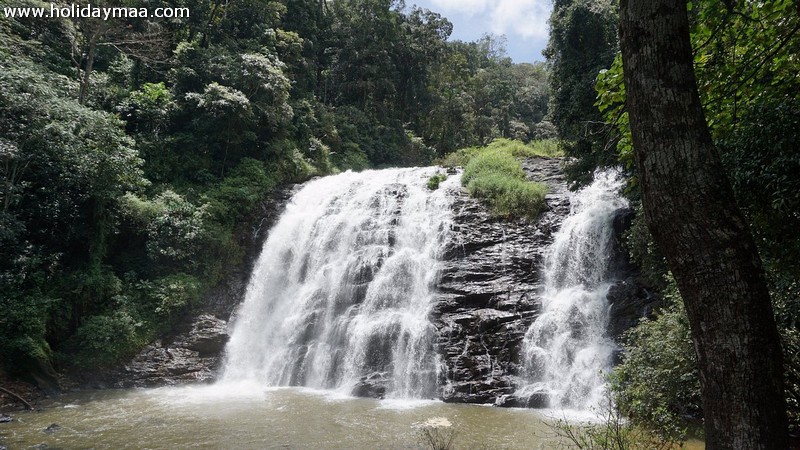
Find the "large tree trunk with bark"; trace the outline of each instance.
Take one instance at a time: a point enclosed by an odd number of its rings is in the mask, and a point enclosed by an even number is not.
[[[707,449],[782,449],[787,447],[787,422],[783,392],[782,361],[779,338],[760,260],[752,237],[737,206],[706,123],[696,87],[685,0],[657,0],[643,1],[621,0],[620,31],[628,109],[646,220],[656,243],[665,253],[686,307],[698,360],[705,418]]]

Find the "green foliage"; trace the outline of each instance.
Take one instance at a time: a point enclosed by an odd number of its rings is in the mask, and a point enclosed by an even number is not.
[[[463,148],[449,154],[438,163],[445,167],[465,167],[475,155],[489,151],[495,151],[503,155],[509,155],[515,158],[523,158],[542,157],[546,158],[559,157],[564,155],[563,151],[557,141],[552,139],[537,140],[526,143],[517,140],[513,140],[502,138],[497,138],[487,145],[483,147],[471,147]]]
[[[195,303],[199,296],[201,284],[195,277],[183,273],[179,273],[161,278],[153,283],[150,295],[155,301],[156,305],[153,311],[160,316],[172,317],[184,311],[194,303]]]
[[[544,198],[548,190],[544,185],[506,177],[497,172],[478,175],[466,186],[471,196],[488,201],[497,215],[508,218],[523,217],[531,220],[536,218],[545,206]]]
[[[524,145],[518,141],[511,141],[503,139],[497,139],[488,146],[490,148],[508,148],[512,155],[517,158],[544,157],[549,158],[565,156],[563,150],[557,141],[553,139],[534,140]]]
[[[538,147],[507,140],[497,140],[484,149],[465,149],[460,153],[461,157],[471,155],[463,173],[461,181],[473,197],[487,201],[497,215],[508,218],[523,218],[532,219],[538,216],[545,205],[544,198],[548,190],[544,185],[527,181],[524,173],[516,157],[528,157],[534,154]]]
[[[667,288],[666,277],[668,270],[665,258],[655,244],[646,223],[641,201],[635,201],[631,203],[636,213],[630,227],[624,234],[624,244],[632,261],[641,269],[641,280],[658,291],[663,291]]]
[[[564,419],[557,420],[552,426],[559,448],[564,448],[584,450],[668,450],[684,448],[682,440],[658,435],[645,428],[630,423],[621,415],[619,409],[612,401],[602,409],[600,423],[571,423]]]
[[[615,369],[611,384],[619,410],[635,422],[666,438],[682,440],[686,438],[686,419],[698,419],[702,415],[700,388],[693,343],[687,318],[674,281],[669,281],[669,294],[664,297],[668,305],[653,319],[643,319],[639,325],[627,332],[625,339],[623,362]]]
[[[624,165],[626,169],[632,169],[634,165],[632,140],[628,115],[624,108],[625,96],[625,88],[623,78],[622,54],[618,52],[610,68],[600,71],[595,86],[597,97],[595,105],[601,113],[606,123],[610,124],[617,129],[608,131],[617,136],[616,150],[618,161]]]
[[[572,0],[555,2],[550,21],[550,38],[545,55],[551,67],[550,86],[553,95],[550,101],[549,117],[555,126],[569,156],[578,159],[568,170],[573,179],[583,182],[589,181],[596,167],[616,164],[614,135],[608,135],[609,127],[605,124],[601,113],[595,106],[596,94],[594,88],[595,80],[601,71],[610,67],[617,51],[617,12],[615,4],[611,1]]]
[[[45,338],[47,331],[47,320],[49,311],[54,300],[43,296],[40,292],[29,290],[23,293],[20,286],[11,285],[12,280],[3,280],[4,295],[0,296],[0,307],[4,312],[0,320],[0,358],[4,361],[23,360],[27,358],[32,358],[38,360],[47,360],[51,354],[51,349]]]
[[[435,190],[439,188],[440,183],[447,179],[447,174],[441,173],[437,173],[429,178],[426,185],[429,190]]]
[[[143,323],[137,321],[124,310],[118,310],[107,315],[90,316],[67,343],[67,347],[71,349],[75,355],[72,363],[80,367],[109,367],[126,357],[130,357],[146,343],[138,332]]]
[[[466,147],[468,148],[463,148],[450,153],[439,162],[439,165],[450,168],[465,167],[473,157],[481,151],[481,147]]]
[[[465,168],[462,178],[462,183],[468,186],[473,179],[483,177],[481,176],[496,175],[505,178],[520,180],[524,180],[525,175],[518,161],[508,152],[487,148],[487,150],[480,152],[471,159]]]
[[[800,171],[800,100],[795,96],[790,97],[768,98],[758,101],[742,112],[739,126],[719,140],[724,165],[727,170],[737,198],[751,224],[751,228],[759,244],[762,255],[770,259],[776,268],[790,273],[800,271],[800,237],[796,232],[800,227],[800,180],[797,175]]]
[[[158,83],[144,83],[140,89],[132,92],[122,103],[118,108],[127,122],[127,127],[138,132],[148,131],[157,135],[167,124],[171,108],[175,107],[172,95],[163,82]]]
[[[263,162],[249,158],[243,158],[237,167],[232,170],[230,174],[215,187],[206,192],[206,196],[211,204],[209,211],[216,221],[230,225],[245,218],[257,204],[269,195],[278,184],[285,181],[279,178],[276,171],[269,171]]]

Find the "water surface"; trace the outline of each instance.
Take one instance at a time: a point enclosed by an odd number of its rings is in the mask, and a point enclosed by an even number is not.
[[[447,404],[437,401],[378,400],[352,398],[329,392],[292,388],[265,388],[254,385],[218,385],[144,390],[119,390],[87,391],[63,396],[45,405],[43,411],[14,414],[14,422],[0,425],[0,443],[12,450],[45,444],[46,448],[145,449],[201,448],[270,449],[421,449],[420,426],[426,423],[450,423],[456,435],[455,448],[520,449],[544,449],[553,447],[552,433],[541,413],[533,410],[493,408],[485,406]],[[44,430],[55,422],[60,428],[51,432]]]

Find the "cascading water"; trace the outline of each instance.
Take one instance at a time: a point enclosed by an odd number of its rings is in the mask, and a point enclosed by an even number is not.
[[[458,176],[452,176],[435,191],[428,190],[425,184],[436,168],[415,168],[345,173],[312,181],[295,195],[269,236],[256,265],[227,349],[222,382],[253,381],[273,386],[303,386],[328,389],[351,389],[363,377],[372,375],[388,379],[388,396],[403,398],[433,397],[436,392],[437,365],[433,345],[435,330],[429,319],[440,254],[452,221],[450,188],[458,185]]]
[[[595,173],[594,183],[571,196],[571,211],[556,234],[545,261],[540,314],[527,331],[523,343],[525,372],[523,376],[527,384],[518,391],[519,396],[546,395],[549,406],[583,409],[599,404],[604,390],[604,373],[609,371],[616,346],[606,335],[610,308],[606,297],[614,275],[609,272],[612,254],[614,214],[620,209],[628,206],[627,201],[618,195],[625,182],[616,170]]]

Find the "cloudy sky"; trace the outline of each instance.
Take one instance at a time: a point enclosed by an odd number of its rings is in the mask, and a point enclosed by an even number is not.
[[[416,5],[439,13],[448,18],[455,25],[451,38],[469,41],[476,40],[486,33],[505,35],[507,39],[507,52],[515,62],[543,61],[542,51],[546,45],[548,30],[547,22],[552,6],[552,0],[406,0],[407,5]]]

